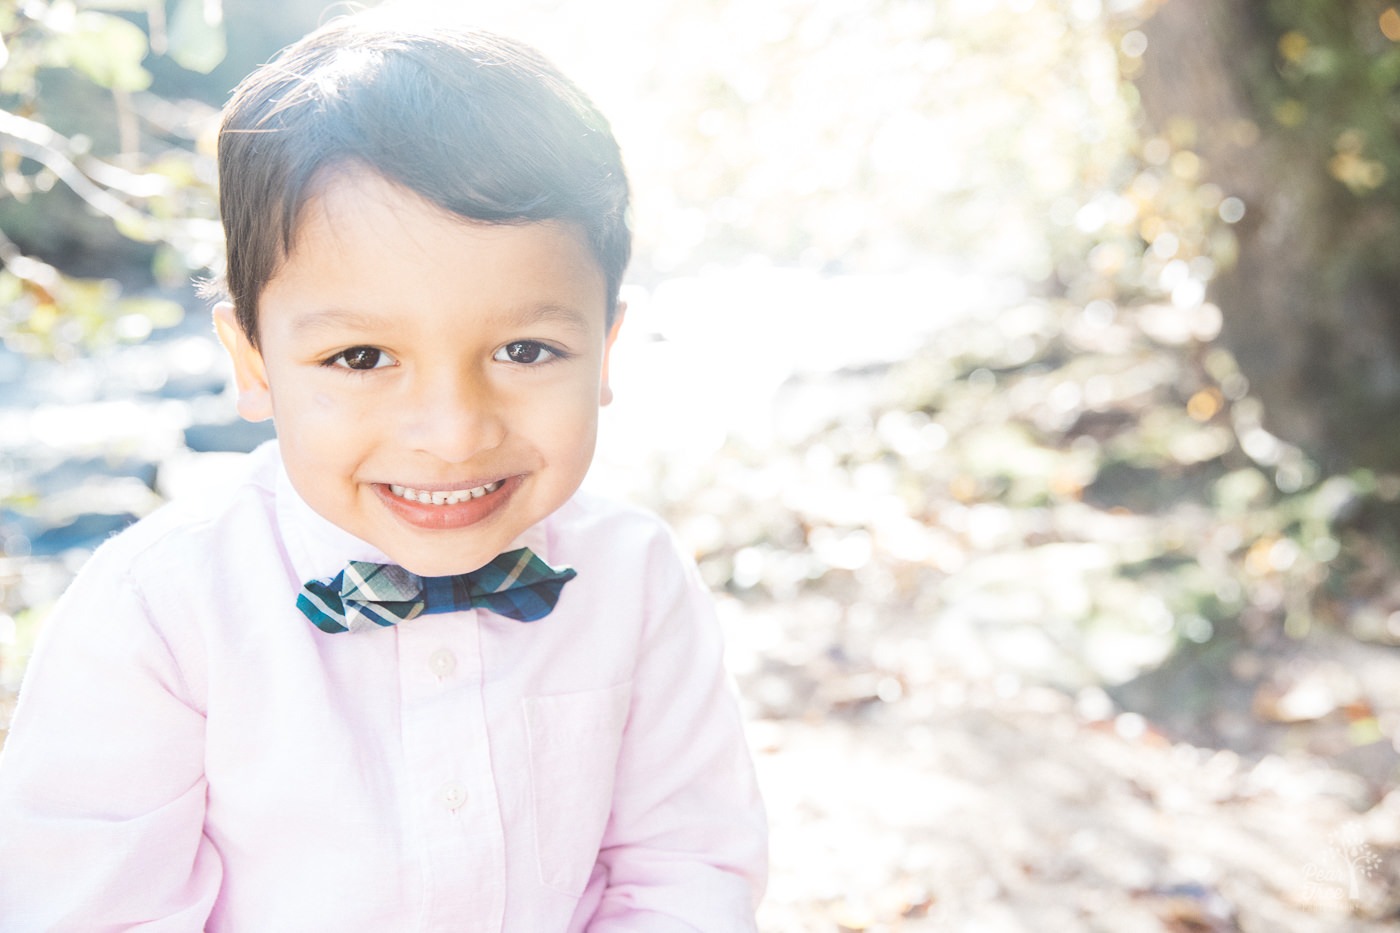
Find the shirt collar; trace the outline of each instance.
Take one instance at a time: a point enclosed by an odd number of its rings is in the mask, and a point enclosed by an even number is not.
[[[315,511],[294,488],[279,455],[275,484],[276,520],[294,570],[300,580],[324,579],[338,573],[350,561],[366,561],[378,563],[393,563],[392,559],[373,545],[346,531]],[[504,551],[527,546],[546,563],[550,563],[550,536],[546,519],[526,529]]]

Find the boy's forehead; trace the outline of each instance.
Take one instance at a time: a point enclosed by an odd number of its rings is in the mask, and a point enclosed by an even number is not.
[[[606,275],[579,224],[557,219],[495,223],[459,216],[374,171],[352,166],[324,174],[298,210],[290,247],[268,284],[264,297],[274,297],[289,284],[324,283],[324,294],[357,297],[360,282],[367,297],[402,288],[405,292],[437,284],[460,287],[489,302],[496,315],[522,324],[547,323],[591,331],[609,318]],[[356,304],[327,303],[289,323],[298,331],[365,322],[371,317]]]
[[[485,242],[501,227],[538,228],[550,230],[559,237],[561,245],[566,241],[586,252],[601,276],[603,271],[582,225],[566,218],[485,220],[457,213],[374,169],[356,164],[341,164],[318,169],[294,213],[287,258],[294,257],[309,238],[349,236],[370,229],[387,243],[394,240],[429,241],[444,228],[450,228],[469,241],[475,234]]]

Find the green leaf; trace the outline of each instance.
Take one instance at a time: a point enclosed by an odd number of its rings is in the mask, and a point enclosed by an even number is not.
[[[215,0],[178,0],[169,29],[169,56],[182,67],[198,73],[207,74],[223,60],[227,51],[221,4]]]
[[[140,91],[150,86],[152,76],[141,65],[148,51],[148,43],[144,32],[133,23],[109,14],[85,10],[75,17],[73,31],[55,37],[54,54],[61,64],[75,69],[100,86],[123,91]]]

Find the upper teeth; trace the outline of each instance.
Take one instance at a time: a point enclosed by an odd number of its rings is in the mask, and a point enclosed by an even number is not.
[[[497,481],[479,487],[457,490],[431,492],[418,490],[408,487],[391,484],[389,488],[394,495],[424,504],[439,505],[453,504],[480,497],[497,490],[501,486],[503,481]]]

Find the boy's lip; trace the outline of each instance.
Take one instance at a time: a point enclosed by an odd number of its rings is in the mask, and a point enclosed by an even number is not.
[[[423,492],[448,492],[479,488],[499,483],[498,488],[479,497],[448,504],[426,504],[410,500],[394,493],[388,483],[373,483],[372,487],[386,507],[395,517],[417,528],[432,530],[444,530],[466,527],[485,520],[505,506],[522,481],[523,476],[517,475],[483,482],[407,484],[401,486]]]

